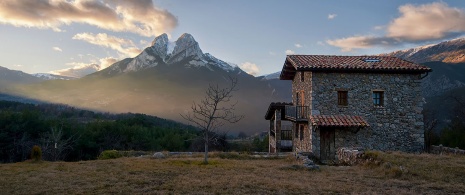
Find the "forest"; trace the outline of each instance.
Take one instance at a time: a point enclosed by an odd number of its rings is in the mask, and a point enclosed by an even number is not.
[[[191,150],[192,143],[196,141],[198,133],[196,128],[173,121],[147,115],[130,113],[120,114],[101,113],[77,109],[66,105],[48,104],[29,104],[6,101],[0,101],[0,162],[14,162],[23,161],[29,158],[31,148],[36,144],[42,148],[44,160],[56,161],[61,160],[72,161],[96,159],[103,150],[137,150],[152,151],[163,150],[184,151]]]
[[[92,160],[97,158],[101,152],[107,150],[132,151],[190,151],[199,152],[203,151],[203,141],[197,128],[174,121],[143,114],[126,113],[120,114],[102,113],[79,109],[70,106],[58,104],[33,104],[8,101],[0,101],[0,162],[6,163],[23,161],[29,159],[32,147],[36,145],[41,148],[44,160],[53,161],[69,161]],[[216,141],[210,143],[210,149],[217,151],[267,151],[267,139],[263,140],[256,139],[245,144],[228,143],[226,133],[219,133],[211,136],[217,137]]]

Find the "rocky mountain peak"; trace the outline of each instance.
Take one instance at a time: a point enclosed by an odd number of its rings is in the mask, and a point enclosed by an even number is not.
[[[165,33],[163,33],[155,38],[152,42],[151,48],[153,49],[155,53],[159,55],[162,59],[165,59],[167,55],[169,39],[168,41],[168,35]]]
[[[195,59],[201,59],[203,54],[202,50],[200,48],[198,43],[191,34],[185,33],[179,37],[176,42],[175,45],[174,49],[168,62],[173,63],[178,62],[187,57],[191,56]]]

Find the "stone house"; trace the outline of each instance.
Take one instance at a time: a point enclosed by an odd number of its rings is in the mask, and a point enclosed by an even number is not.
[[[424,128],[422,112],[424,101],[421,95],[421,79],[425,77],[432,71],[430,68],[394,57],[388,56],[339,56],[317,55],[287,55],[279,79],[292,81],[292,103],[271,103],[265,117],[270,123],[269,137],[270,136],[269,152],[291,151],[296,152],[311,152],[316,157],[323,161],[337,160],[336,150],[341,147],[360,147],[374,150],[416,152],[422,151],[424,147]]]

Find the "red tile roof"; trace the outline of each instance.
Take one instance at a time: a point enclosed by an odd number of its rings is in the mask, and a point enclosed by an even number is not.
[[[431,71],[431,68],[421,65],[392,56],[342,56],[320,55],[288,55],[285,62],[280,78],[285,80],[292,79],[296,71],[300,70],[321,71],[360,71],[383,72],[411,72],[422,73]]]
[[[364,118],[360,116],[337,115],[311,115],[310,118],[311,123],[315,126],[336,127],[369,127],[368,121],[367,123]]]

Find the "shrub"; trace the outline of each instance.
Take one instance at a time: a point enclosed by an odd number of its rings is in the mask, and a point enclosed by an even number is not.
[[[35,161],[39,161],[42,160],[42,151],[40,147],[36,145],[35,144],[32,148],[31,153],[31,159]]]
[[[114,159],[122,157],[123,155],[116,150],[107,150],[103,151],[99,156],[98,159],[101,160],[110,159]]]

